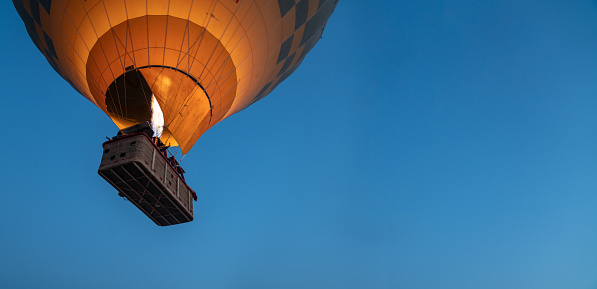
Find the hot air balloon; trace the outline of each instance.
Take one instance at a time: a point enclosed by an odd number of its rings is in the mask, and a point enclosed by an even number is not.
[[[77,91],[107,114],[122,132],[126,129],[152,120],[153,133],[160,139],[153,142],[159,152],[159,145],[179,147],[186,154],[204,132],[222,120],[246,108],[264,97],[296,70],[307,54],[321,37],[327,21],[337,5],[338,0],[75,0],[13,0],[13,4],[21,17],[32,40],[56,72]],[[124,195],[139,189],[115,185],[113,180],[112,184]],[[156,124],[156,118],[163,118],[163,125]],[[172,170],[177,173],[178,168],[173,164]],[[146,129],[138,126],[137,133]],[[156,202],[148,210],[155,210]]]

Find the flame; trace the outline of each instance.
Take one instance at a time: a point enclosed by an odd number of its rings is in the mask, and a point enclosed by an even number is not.
[[[152,113],[151,120],[151,126],[154,131],[154,137],[161,137],[163,132],[164,124],[164,118],[163,113],[157,100],[155,96],[152,93],[152,102],[151,109]]]

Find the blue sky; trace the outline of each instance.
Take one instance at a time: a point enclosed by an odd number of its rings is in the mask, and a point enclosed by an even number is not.
[[[3,63],[0,120],[5,126],[4,165],[0,168],[3,204],[0,217],[4,220],[0,235],[0,288],[304,288],[543,288],[597,288],[597,3],[593,1],[472,1],[379,1],[375,3],[341,0],[320,41],[292,76],[264,99],[206,132],[183,161],[188,182],[199,194],[193,223],[163,228],[152,223],[97,175],[104,137],[115,135],[116,129],[108,117],[72,89],[52,69],[32,43],[10,0],[0,3]]]

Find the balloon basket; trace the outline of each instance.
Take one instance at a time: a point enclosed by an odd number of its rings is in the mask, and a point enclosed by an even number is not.
[[[147,134],[147,130],[133,133],[124,133],[120,132],[118,137],[103,143],[103,154],[98,173],[119,192],[118,194],[132,203],[148,217],[158,225],[165,226],[188,222],[193,220],[193,199],[196,199],[196,194],[186,183],[182,175],[183,171],[173,157],[167,158],[167,149],[160,149],[156,144],[156,138],[152,138]]]

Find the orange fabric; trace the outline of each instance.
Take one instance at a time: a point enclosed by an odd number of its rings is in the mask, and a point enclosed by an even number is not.
[[[76,1],[54,0],[42,4],[37,1],[23,0],[14,4],[30,32],[38,36],[32,38],[56,70],[78,91],[101,109],[121,128],[134,124],[137,120],[127,117],[126,105],[119,107],[120,111],[109,112],[105,102],[108,87],[118,78],[131,69],[138,69],[148,83],[164,113],[166,126],[163,141],[180,145],[185,154],[206,130],[227,117],[247,107],[267,94],[294,69],[318,39],[326,20],[331,14],[337,2],[333,0],[229,0],[144,0],[98,0]],[[281,43],[293,36],[291,46],[283,48]],[[293,59],[281,59],[281,55]]]

